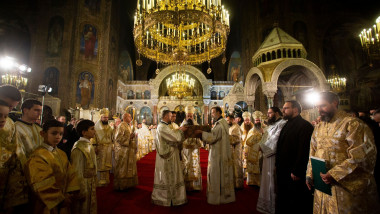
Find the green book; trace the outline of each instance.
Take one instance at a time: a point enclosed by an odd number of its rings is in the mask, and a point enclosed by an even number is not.
[[[311,159],[312,169],[313,178],[314,188],[322,192],[331,196],[332,195],[331,190],[331,185],[325,183],[322,179],[320,175],[320,173],[326,174],[327,172],[325,160],[311,156],[310,159]]]

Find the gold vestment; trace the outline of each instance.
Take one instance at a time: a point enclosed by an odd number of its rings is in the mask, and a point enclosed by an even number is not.
[[[71,160],[72,166],[75,170],[77,174],[78,178],[80,182],[80,194],[85,198],[73,202],[73,206],[72,213],[79,214],[97,214],[96,186],[97,188],[97,166],[96,155],[93,147],[88,139],[82,137],[74,144],[71,155]]]
[[[106,186],[110,183],[109,178],[110,171],[112,168],[112,154],[113,138],[112,140],[113,134],[113,130],[108,124],[104,125],[100,119],[95,125],[95,129],[96,133],[93,142],[96,147],[97,153],[97,159],[98,181],[98,186]]]
[[[377,153],[372,132],[367,125],[358,119],[352,117],[339,110],[329,122],[320,122],[315,128],[311,139],[310,150],[310,156],[312,156],[326,160],[326,165],[329,174],[337,181],[332,183],[332,196],[328,195],[316,190],[314,194],[314,204],[313,213],[319,213],[323,214],[332,213],[379,213],[376,185],[373,174]],[[307,176],[312,178],[312,167],[309,159],[307,171]]]
[[[117,129],[115,137],[115,144],[119,148],[116,154],[115,152],[116,160],[116,166],[114,172],[114,189],[119,190],[124,190],[128,188],[133,187],[138,185],[138,181],[136,159],[136,150],[137,146],[135,140],[130,138],[132,133],[130,125],[125,122],[122,122]]]
[[[23,157],[19,158],[18,155],[22,155],[18,142],[17,133],[14,122],[9,118],[7,118],[5,125],[0,131],[0,211],[2,208],[7,209],[11,207],[27,203],[28,201],[28,193],[27,182],[23,172],[23,168],[21,164],[20,159],[24,160],[27,158]]]
[[[39,214],[46,213],[70,213],[70,207],[61,207],[61,202],[63,202],[67,196],[67,193],[79,190],[79,182],[74,170],[67,158],[66,153],[59,149],[46,144],[43,144],[34,151],[25,165],[25,174],[33,193],[31,200],[33,204],[33,213]]]

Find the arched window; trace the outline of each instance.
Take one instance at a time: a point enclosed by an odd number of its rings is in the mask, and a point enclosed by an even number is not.
[[[262,62],[266,62],[266,55],[264,53],[262,56]]]
[[[134,92],[131,90],[130,89],[127,93],[127,99],[134,99]]]
[[[276,59],[276,52],[274,51],[272,51],[272,57],[271,55],[273,61],[274,60]]]
[[[281,50],[279,48],[277,51],[277,58],[282,58],[281,55]]]
[[[217,92],[216,91],[212,91],[211,94],[211,100],[217,100]]]
[[[286,58],[287,57],[286,50],[287,49],[283,49],[282,53],[283,51],[283,57]]]
[[[299,48],[297,51],[297,57],[299,58],[303,57],[301,55],[301,50]]]
[[[288,49],[287,57],[290,58],[292,58],[291,51],[292,50]]]
[[[293,52],[293,56],[292,54],[293,58],[297,58],[296,50],[294,48],[292,52]]]
[[[267,54],[267,61],[270,61],[271,60],[271,56],[269,52],[267,52],[266,56]]]

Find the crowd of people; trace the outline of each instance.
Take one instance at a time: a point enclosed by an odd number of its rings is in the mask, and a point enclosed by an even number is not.
[[[21,94],[14,86],[5,85],[0,87],[0,213],[24,213],[33,211],[35,213],[97,213],[96,188],[109,185],[112,172],[114,191],[123,191],[138,185],[137,168],[136,162],[150,152],[156,149],[156,156],[153,191],[151,197],[152,203],[162,206],[177,206],[187,203],[187,191],[202,191],[202,176],[200,162],[200,148],[209,149],[207,173],[207,203],[215,205],[230,203],[236,201],[235,192],[246,188],[244,184],[260,189],[257,204],[257,210],[263,213],[377,213],[379,202],[377,183],[380,177],[377,148],[379,144],[380,125],[380,109],[371,112],[371,117],[338,110],[339,98],[336,94],[329,92],[321,92],[316,106],[321,117],[311,123],[301,117],[302,107],[297,101],[286,101],[281,111],[277,106],[269,108],[266,116],[260,111],[238,115],[229,114],[224,119],[222,109],[216,106],[211,109],[212,125],[209,129],[199,125],[195,118],[195,109],[192,105],[185,108],[185,120],[180,124],[176,124],[176,113],[165,109],[161,114],[161,120],[157,126],[147,126],[145,119],[138,125],[132,115],[127,112],[110,124],[108,109],[101,110],[99,120],[95,122],[84,119],[72,119],[67,123],[65,115],[43,120],[42,126],[38,125],[43,108],[40,101],[32,99],[23,100],[21,105],[22,117],[14,120],[7,116],[21,101]],[[327,172],[313,175],[311,156],[325,161]],[[325,193],[313,187],[316,176],[331,187],[331,194]]]

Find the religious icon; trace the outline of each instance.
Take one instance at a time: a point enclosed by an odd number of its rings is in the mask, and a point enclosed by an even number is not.
[[[58,93],[59,75],[59,71],[58,69],[54,67],[51,67],[45,70],[45,71],[43,84],[52,88],[52,91],[49,93],[52,95],[57,95]]]
[[[129,53],[126,51],[122,51],[120,55],[119,62],[119,78],[124,82],[129,81],[133,81],[133,68],[131,59]]]
[[[78,83],[77,82],[78,87],[77,88],[77,102],[80,103],[80,106],[85,109],[89,108],[90,104],[94,97],[94,79],[93,75],[89,72],[83,72],[79,74]]]
[[[152,124],[153,120],[152,112],[150,108],[146,106],[145,106],[141,108],[140,113],[139,119],[138,122],[141,123],[144,118],[146,121],[146,125],[148,125]]]
[[[239,52],[234,51],[231,57],[228,68],[228,81],[230,81],[239,82],[244,81],[244,77],[243,73],[241,69],[241,60]]]
[[[96,58],[98,51],[98,45],[97,30],[94,26],[87,24],[86,24],[83,29],[83,31],[80,42],[81,47],[80,48],[81,53],[84,54],[84,59],[87,60],[92,60]]]
[[[63,33],[64,21],[62,17],[56,16],[51,19],[49,23],[48,37],[47,46],[47,54],[52,57],[60,55],[62,47]]]

